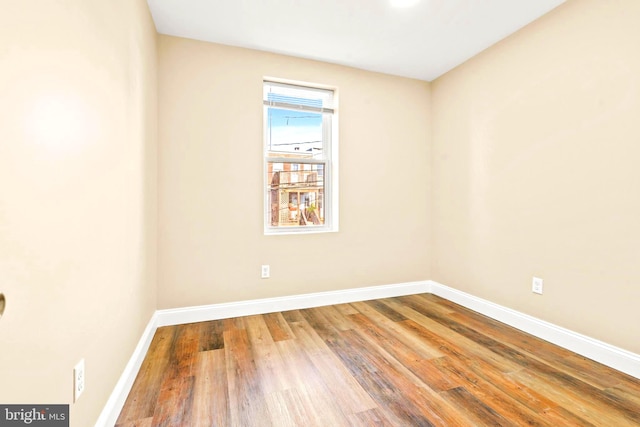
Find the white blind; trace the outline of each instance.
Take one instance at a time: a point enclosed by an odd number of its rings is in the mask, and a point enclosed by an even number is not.
[[[263,86],[263,104],[272,107],[314,112],[325,113],[334,113],[333,96],[333,90],[301,86],[268,81],[264,81]]]

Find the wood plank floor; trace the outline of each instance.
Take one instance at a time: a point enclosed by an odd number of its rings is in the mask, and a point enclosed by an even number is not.
[[[430,294],[425,294],[159,328],[116,425],[120,427],[181,426],[506,426],[640,426],[640,381]]]

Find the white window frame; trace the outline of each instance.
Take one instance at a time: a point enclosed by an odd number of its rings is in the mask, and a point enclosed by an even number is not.
[[[318,90],[332,92],[332,105],[327,108],[318,109],[313,107],[298,107],[293,111],[309,111],[322,113],[322,121],[323,155],[322,159],[279,157],[269,157],[268,136],[269,131],[268,114],[268,108],[274,106],[288,109],[286,105],[270,102],[265,99],[265,90],[263,89],[263,179],[264,235],[303,234],[337,232],[339,227],[338,190],[338,124],[337,101],[337,88],[305,82],[286,80],[266,76],[263,80],[263,88],[270,84],[277,86],[292,86],[311,91]],[[323,195],[324,224],[320,225],[292,226],[272,226],[271,221],[271,211],[270,190],[271,184],[268,179],[268,167],[270,163],[324,164]]]

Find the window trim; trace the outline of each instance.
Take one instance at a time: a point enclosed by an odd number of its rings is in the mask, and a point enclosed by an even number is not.
[[[264,76],[263,82],[263,221],[264,235],[311,234],[337,232],[339,228],[338,183],[338,137],[337,88],[305,82],[279,79]],[[321,225],[291,226],[271,226],[270,182],[268,182],[268,168],[270,163],[324,164],[324,180],[323,199],[325,223]],[[307,111],[322,114],[323,154],[323,159],[280,157],[268,157],[268,111],[269,107],[282,108],[297,111]],[[264,100],[264,88],[267,83],[277,86],[298,86],[306,90],[332,91],[332,103],[331,108],[307,106],[301,107],[292,104]]]

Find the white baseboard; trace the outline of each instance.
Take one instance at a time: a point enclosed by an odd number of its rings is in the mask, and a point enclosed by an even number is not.
[[[463,306],[520,330],[545,340],[634,377],[640,379],[640,355],[628,351],[539,319],[443,285],[434,281],[429,281],[429,288],[431,293]]]
[[[156,312],[158,319],[158,326],[165,326],[251,315],[300,309],[383,298],[416,294],[429,292],[429,285],[427,281],[421,282],[411,282],[399,284],[357,288],[343,290],[261,299],[208,305],[173,309],[160,310]]]
[[[155,312],[146,327],[134,351],[100,415],[94,427],[112,427],[114,426],[128,396],[144,359],[146,355],[154,335],[157,328],[157,317]]]
[[[297,295],[173,309],[159,310],[154,313],[122,375],[112,393],[97,422],[95,427],[113,427],[130,391],[157,327],[243,316],[308,308],[329,305],[424,293],[432,293],[470,309],[564,348],[640,379],[640,355],[616,347],[508,308],[429,280],[424,281]]]

